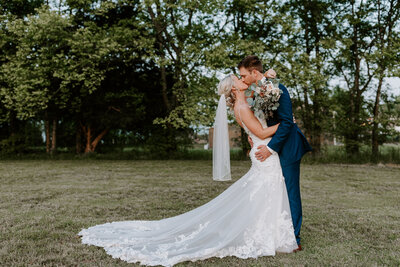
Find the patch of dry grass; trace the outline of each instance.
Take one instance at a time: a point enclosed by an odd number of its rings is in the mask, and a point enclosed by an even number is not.
[[[211,161],[100,161],[94,160],[44,161],[0,161],[0,266],[133,266],[122,261],[113,259],[105,253],[103,249],[92,246],[82,245],[76,234],[83,228],[107,222],[123,220],[155,220],[179,214],[206,203],[227,188],[233,182],[214,182],[211,178]],[[340,165],[303,165],[301,179],[304,215],[302,234],[304,251],[294,254],[280,254],[275,257],[243,260],[232,257],[221,259],[214,258],[204,261],[183,263],[179,266],[326,266],[356,265],[361,266],[400,266],[400,169],[396,166]],[[249,169],[249,162],[232,161],[233,181],[239,178]]]

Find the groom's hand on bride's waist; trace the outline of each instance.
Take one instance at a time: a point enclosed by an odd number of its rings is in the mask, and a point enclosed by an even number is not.
[[[256,158],[260,161],[262,162],[266,160],[268,157],[272,155],[272,154],[269,149],[268,149],[266,145],[261,145],[257,147],[258,150],[255,154]]]

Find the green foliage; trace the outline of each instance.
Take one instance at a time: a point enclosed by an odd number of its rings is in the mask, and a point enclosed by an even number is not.
[[[215,86],[216,80],[214,75],[205,73],[206,59],[206,53],[211,50],[211,46],[215,41],[215,33],[203,23],[210,25],[214,22],[212,17],[217,14],[214,8],[218,6],[218,1],[178,1],[173,3],[154,1],[144,1],[143,10],[150,23],[150,30],[154,34],[155,46],[154,60],[160,69],[163,104],[167,110],[167,115],[157,118],[154,122],[167,128],[171,127],[181,129],[191,126],[209,124],[212,119],[211,114],[216,104],[209,100],[215,95]],[[162,77],[167,76],[171,77],[169,81]]]
[[[65,58],[67,58],[69,29],[71,25],[67,19],[44,7],[38,10],[38,16],[34,15],[30,15],[26,18],[10,21],[7,26],[10,33],[14,35],[17,50],[15,54],[10,56],[9,61],[1,67],[1,72],[8,86],[0,87],[0,94],[3,100],[2,103],[8,109],[15,111],[19,119],[26,119],[34,117],[42,111],[49,109],[65,109],[69,97],[68,93],[60,87],[61,81],[58,77],[60,73],[67,71]]]
[[[263,61],[265,70],[272,67],[277,71],[279,80],[291,91],[295,116],[316,152],[322,151],[322,137],[327,134],[343,138],[348,153],[357,153],[362,145],[378,138],[379,143],[397,140],[393,127],[399,124],[396,100],[380,82],[391,76],[399,76],[400,63],[399,0],[374,1],[290,0],[285,1],[267,0],[191,1],[121,0],[115,1],[69,0],[42,6],[43,0],[0,2],[0,113],[1,139],[8,139],[16,134],[19,124],[24,125],[29,119],[38,122],[54,120],[59,127],[60,146],[72,148],[88,141],[78,137],[81,126],[92,128],[91,139],[107,130],[110,136],[103,136],[104,152],[112,139],[134,139],[148,145],[151,151],[161,150],[168,153],[188,144],[190,135],[195,127],[212,126],[217,102],[216,86],[221,75],[234,72],[239,61],[246,55],[257,54]],[[243,150],[248,142],[243,134]],[[8,144],[19,143],[3,141]]]
[[[400,96],[396,97],[382,93],[382,100],[383,104],[379,108],[379,116],[375,120],[378,125],[378,130],[379,146],[385,142],[396,142],[396,143],[400,142],[400,133],[394,128],[400,126]],[[368,107],[369,111],[373,109],[372,103],[371,102]]]
[[[2,140],[1,140],[0,144],[0,148],[1,154],[6,155],[13,154],[17,153],[17,154],[26,152],[26,147],[24,141],[24,136],[21,134],[16,134],[9,137]]]
[[[12,154],[16,154],[27,153],[35,150],[34,147],[43,147],[42,132],[42,125],[34,120],[28,120],[30,121],[19,122],[17,127],[17,131],[7,135],[0,139],[0,153],[8,157],[8,156]]]

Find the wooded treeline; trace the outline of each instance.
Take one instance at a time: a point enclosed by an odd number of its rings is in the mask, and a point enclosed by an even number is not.
[[[368,144],[376,156],[380,144],[386,141],[399,141],[393,126],[400,125],[400,97],[391,95],[386,78],[400,76],[400,37],[399,33],[400,1],[392,0],[381,1],[275,0],[256,1],[252,0],[194,0],[190,1],[132,0],[99,1],[91,0],[18,0],[20,1],[0,1],[0,148],[3,153],[28,152],[30,147],[44,146],[41,136],[44,128],[46,153],[55,153],[58,147],[65,147],[77,153],[95,152],[101,140],[103,147],[124,144],[145,146],[155,151],[171,152],[190,142],[189,138],[196,126],[212,126],[215,111],[217,74],[235,72],[237,63],[246,55],[255,54],[263,59],[265,69],[272,67],[292,94],[295,115],[317,154],[321,151],[322,136],[335,136],[344,142],[347,153],[357,154],[362,144]]]

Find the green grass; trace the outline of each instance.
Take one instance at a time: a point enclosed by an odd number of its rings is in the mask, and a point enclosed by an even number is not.
[[[15,161],[0,161],[0,266],[135,266],[112,258],[101,249],[93,246],[82,245],[77,233],[83,228],[107,222],[123,220],[156,220],[185,212],[205,203],[219,194],[233,182],[214,182],[211,178],[211,161],[153,161],[43,160]],[[400,166],[340,165],[302,164],[301,180],[304,217],[302,232],[303,251],[295,254],[279,254],[275,257],[243,260],[233,257],[220,259],[214,258],[193,263],[185,262],[178,266],[400,266]],[[237,180],[248,170],[250,163],[245,161],[232,161],[233,181]]]

